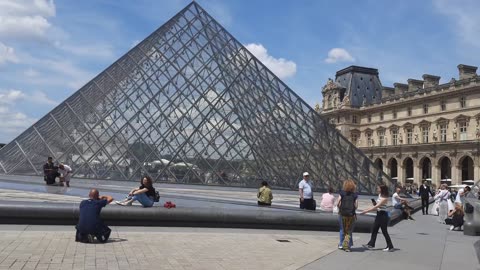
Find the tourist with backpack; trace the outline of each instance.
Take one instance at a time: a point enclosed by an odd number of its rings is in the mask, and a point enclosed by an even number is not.
[[[354,226],[356,219],[356,212],[355,212],[358,207],[358,196],[355,192],[356,190],[356,186],[353,180],[346,180],[343,184],[343,189],[339,193],[339,197],[337,206],[339,210],[340,241],[338,248],[349,252],[353,244],[353,239],[352,234]]]
[[[382,185],[377,188],[377,192],[379,193],[377,200],[372,199],[373,202],[375,202],[375,205],[366,210],[363,211],[359,214],[363,214],[377,209],[377,213],[372,230],[371,237],[370,241],[364,247],[368,249],[372,249],[375,247],[376,239],[378,231],[380,227],[385,238],[387,243],[387,247],[382,250],[390,253],[394,248],[392,242],[387,230],[388,223],[390,218],[387,211],[387,207],[389,199],[389,195],[388,186]]]

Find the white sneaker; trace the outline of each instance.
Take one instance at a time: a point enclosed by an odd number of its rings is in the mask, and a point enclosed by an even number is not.
[[[387,248],[389,247],[385,248],[381,251],[389,252],[393,251],[393,248]]]
[[[340,250],[344,248],[342,246],[338,246],[339,251]]]
[[[455,227],[452,225],[451,225],[449,230],[452,231],[453,231]]]

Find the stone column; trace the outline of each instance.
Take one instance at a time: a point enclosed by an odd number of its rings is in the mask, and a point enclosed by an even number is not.
[[[414,164],[414,183],[418,183],[416,184],[419,185],[422,183],[421,168],[421,167]]]
[[[455,164],[451,167],[452,183],[450,184],[454,185],[463,183],[462,182],[461,175],[461,167],[457,165],[459,164]]]
[[[405,186],[406,181],[405,177],[405,173],[404,171],[405,169],[403,165],[397,163],[397,173],[398,183],[402,185],[403,186]]]
[[[441,174],[441,168],[438,164],[434,164],[436,165],[432,166],[432,184],[435,184],[437,188],[440,186]]]
[[[475,164],[474,167],[474,179],[473,179],[475,182],[476,184],[476,180],[477,182],[480,178],[480,166],[479,166]]]

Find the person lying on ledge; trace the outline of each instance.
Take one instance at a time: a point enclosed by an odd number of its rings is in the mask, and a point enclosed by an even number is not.
[[[126,199],[122,201],[117,201],[114,203],[124,206],[131,206],[134,201],[138,201],[143,207],[152,207],[154,203],[155,199],[155,188],[153,188],[152,180],[148,175],[142,178],[140,187],[131,190]]]
[[[112,230],[102,222],[104,221],[100,218],[100,213],[103,207],[112,202],[113,198],[107,195],[99,196],[99,191],[96,189],[92,189],[89,193],[89,200],[83,200],[80,204],[79,222],[76,226],[76,242],[93,243],[95,236],[100,243],[105,243],[108,239]]]

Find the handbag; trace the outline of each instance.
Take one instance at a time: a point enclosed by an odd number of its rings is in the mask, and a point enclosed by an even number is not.
[[[160,195],[158,191],[155,191],[154,202],[159,202],[160,198]]]

